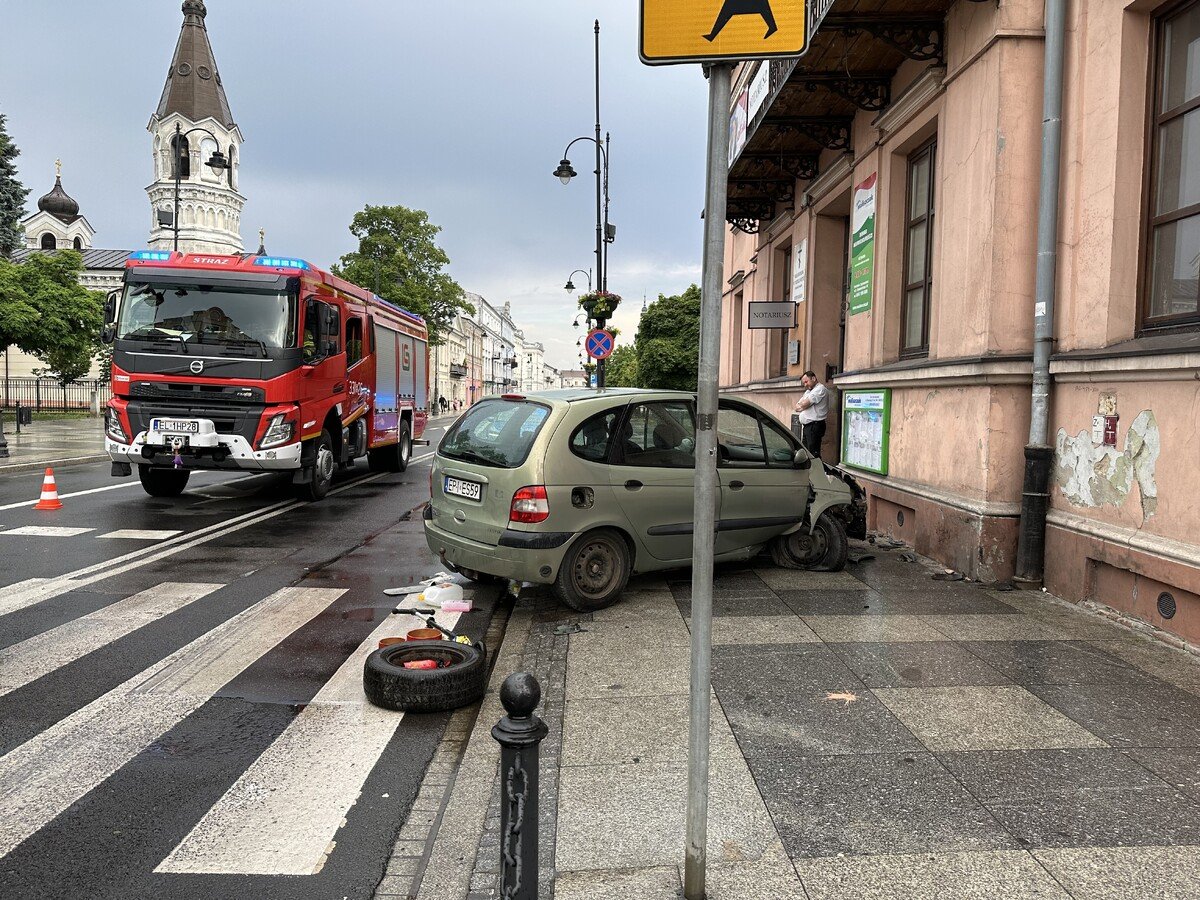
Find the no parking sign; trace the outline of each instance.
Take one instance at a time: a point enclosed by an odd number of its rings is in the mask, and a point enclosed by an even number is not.
[[[611,332],[601,329],[594,329],[588,334],[585,345],[588,356],[593,359],[604,359],[610,356],[614,348],[614,337]]]

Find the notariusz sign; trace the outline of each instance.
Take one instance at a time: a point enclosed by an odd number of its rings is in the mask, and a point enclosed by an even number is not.
[[[796,326],[796,304],[789,301],[783,302],[752,302],[748,303],[749,311],[747,326],[751,329],[790,328]]]

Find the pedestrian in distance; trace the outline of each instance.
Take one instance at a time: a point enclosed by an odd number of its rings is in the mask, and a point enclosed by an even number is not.
[[[821,457],[821,446],[825,434],[828,411],[829,391],[817,378],[814,372],[810,370],[803,373],[801,381],[806,390],[795,406],[801,425],[801,442],[810,453],[819,458]]]

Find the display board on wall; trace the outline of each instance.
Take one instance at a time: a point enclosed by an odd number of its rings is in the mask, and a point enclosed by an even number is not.
[[[886,475],[888,470],[891,389],[863,391],[843,391],[842,396],[842,463],[851,467]]]
[[[807,251],[807,237],[796,244],[794,255],[794,266],[792,300],[798,303],[806,301]]]
[[[789,301],[753,301],[748,304],[748,315],[747,328],[752,329],[781,328],[793,328],[796,324],[796,305]]]
[[[852,315],[870,310],[872,306],[875,240],[877,172],[873,174],[854,188],[851,230],[851,275],[849,297],[849,313]]]

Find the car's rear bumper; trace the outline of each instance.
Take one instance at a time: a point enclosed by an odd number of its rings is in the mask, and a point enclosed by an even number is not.
[[[469,569],[507,579],[535,583],[550,583],[554,581],[573,534],[569,533],[547,533],[505,532],[498,547],[456,536],[437,526],[431,518],[427,507],[424,524],[427,543],[431,551],[456,569]]]

